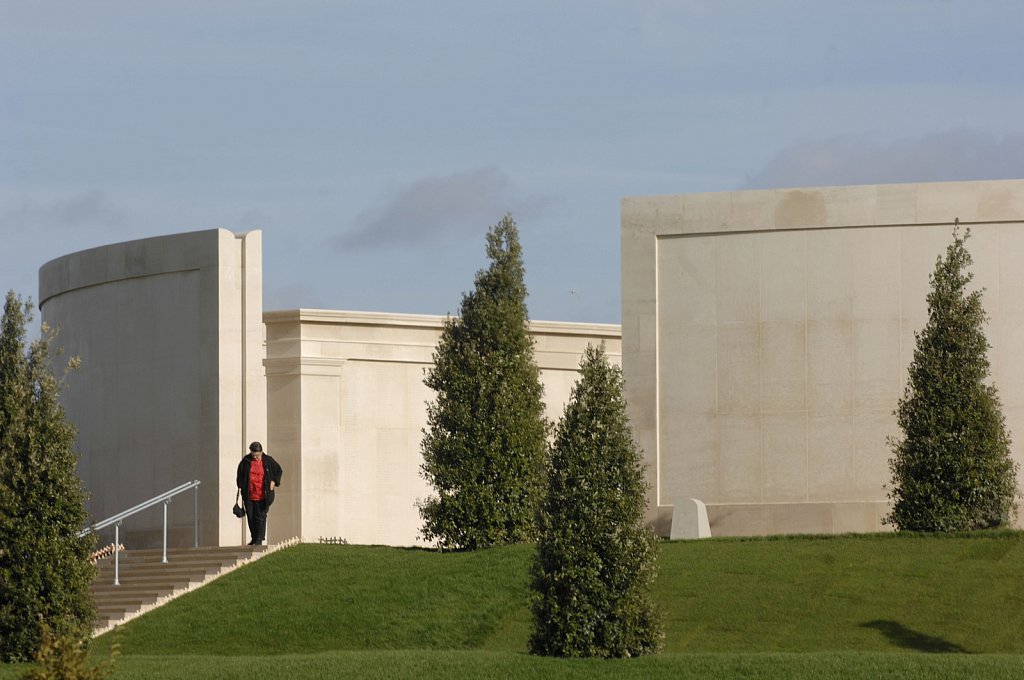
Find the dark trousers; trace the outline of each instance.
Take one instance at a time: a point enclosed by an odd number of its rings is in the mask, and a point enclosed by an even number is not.
[[[268,506],[266,499],[258,501],[244,500],[250,536],[251,534],[252,544],[260,544],[266,539],[266,530]]]

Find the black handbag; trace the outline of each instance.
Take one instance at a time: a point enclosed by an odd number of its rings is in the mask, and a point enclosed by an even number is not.
[[[236,500],[234,505],[232,511],[235,516],[240,518],[245,516],[246,512],[244,508],[239,504],[240,492],[240,488],[236,493]]]

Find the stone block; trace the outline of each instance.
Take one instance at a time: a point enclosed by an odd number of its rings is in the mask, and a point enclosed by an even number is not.
[[[858,408],[892,408],[901,394],[905,373],[901,371],[900,360],[901,333],[899,320],[895,318],[883,319],[861,319],[854,322],[853,329],[854,359],[854,405]]]
[[[802,501],[807,499],[807,415],[801,411],[794,413],[763,413],[762,469],[763,473],[763,502],[771,502]]]
[[[853,467],[854,447],[854,424],[852,409],[848,411],[822,412],[813,412],[809,414],[808,425],[807,458],[807,485],[809,501],[826,501],[845,500],[852,496],[850,488],[854,475]]]
[[[998,273],[998,285],[1000,293],[1000,313],[1024,319],[1024,224],[1006,224],[998,226],[999,244],[995,269]]]
[[[761,377],[762,411],[766,413],[772,412],[803,411],[806,407],[806,323],[799,321],[776,321],[761,323]]]
[[[756,322],[760,320],[760,236],[752,234],[737,234],[739,235],[721,236],[712,239],[715,244],[715,296],[717,322],[721,324]]]
[[[658,465],[659,479],[658,498],[699,497],[708,502],[716,502],[718,485],[718,447],[717,418],[712,414],[675,414],[670,418],[661,419],[662,438]]]
[[[661,338],[659,345],[659,375],[672,377],[660,383],[661,387],[659,400],[662,407],[670,412],[698,413],[715,413],[717,408],[717,327],[713,325],[691,326],[667,322],[659,327]]]
[[[952,182],[950,183],[930,183],[916,185],[917,196],[916,201],[916,220],[920,223],[945,223],[951,226],[957,217],[962,222],[972,222],[977,220],[979,197],[979,182]]]
[[[809,410],[823,410],[828,411],[853,409],[853,364],[854,346],[850,319],[808,321],[807,328],[807,404]]]
[[[748,231],[762,231],[775,229],[775,192],[771,190],[748,190],[750,191],[731,192],[729,228],[737,230]]]
[[[877,209],[877,185],[862,185],[860,186],[828,187],[820,190],[824,196],[825,226],[834,227],[859,226],[873,224]]]
[[[852,261],[851,279],[853,290],[851,314],[854,319],[889,319],[898,318],[900,314],[900,292],[902,259],[900,230],[892,227],[856,229],[853,233],[850,256]]]
[[[718,434],[719,446],[717,472],[718,476],[718,502],[738,503],[743,502],[759,502],[762,498],[762,442],[761,415],[757,413],[722,415],[718,416]]]
[[[776,191],[775,225],[776,229],[819,227],[825,226],[826,220],[825,193],[820,189],[789,189]]]
[[[732,220],[732,194],[728,192],[717,192],[679,196],[682,214],[682,220],[677,233],[696,234],[716,233],[731,230]]]
[[[895,225],[914,224],[917,220],[917,198],[916,185],[910,184],[890,184],[875,186],[876,200],[876,213],[872,224],[881,225]]]
[[[768,534],[829,534],[834,533],[834,512],[833,505],[829,503],[795,503],[793,504],[775,504],[769,506],[769,517]]]
[[[696,499],[686,499],[675,503],[672,519],[670,540],[710,538],[711,534],[706,505],[701,501]]]
[[[807,318],[816,320],[827,319],[848,319],[852,315],[853,303],[853,280],[854,276],[852,252],[854,240],[858,230],[848,229],[824,229],[807,233]]]
[[[658,314],[660,320],[676,319],[685,324],[709,324],[717,322],[718,292],[717,258],[717,238],[685,238],[681,239],[665,239],[660,245],[658,252]]]
[[[892,454],[888,444],[888,437],[898,435],[899,430],[892,412],[895,404],[888,409],[858,410],[855,414],[855,436],[854,479],[851,487],[858,500],[879,501],[885,498],[884,486],[891,480],[888,462]]]
[[[727,536],[746,536],[767,535],[770,529],[769,514],[769,506],[762,504],[713,504],[707,506],[710,530],[714,536],[722,537]]]
[[[759,413],[761,406],[760,379],[760,325],[755,322],[743,324],[719,325],[717,357],[717,406],[719,414]]]
[[[663,195],[660,196],[626,197],[621,200],[621,225],[624,233],[640,235],[652,235],[667,231],[671,233],[678,233],[682,224],[681,196],[675,195]]]
[[[834,533],[868,533],[878,531],[877,504],[873,503],[835,503],[834,508]]]
[[[1024,215],[1024,193],[1021,189],[1024,184],[1021,180],[980,182],[978,190],[978,209],[977,218],[981,221],[999,222],[1004,221],[1020,221],[1020,215]]]
[[[807,264],[806,249],[807,233],[803,230],[787,231],[761,234],[761,319],[766,321],[787,320],[805,320],[807,313]]]

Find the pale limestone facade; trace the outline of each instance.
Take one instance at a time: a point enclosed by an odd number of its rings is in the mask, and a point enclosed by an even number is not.
[[[431,491],[419,475],[421,430],[426,424],[426,403],[433,395],[423,384],[445,317],[313,310],[262,312],[262,233],[234,234],[224,230],[210,230],[109,245],[68,255],[45,264],[40,271],[40,304],[44,321],[61,329],[59,344],[82,359],[83,368],[68,377],[63,400],[70,420],[79,430],[76,449],[93,519],[103,519],[191,479],[200,479],[200,541],[206,545],[234,545],[247,542],[245,523],[228,512],[235,498],[235,470],[250,441],[259,440],[284,467],[284,479],[268,523],[268,540],[342,538],[355,543],[416,545],[420,523],[415,503]],[[618,325],[531,322],[549,417],[556,420],[569,396],[585,346],[604,342],[611,361],[622,361]],[[125,522],[122,533],[128,547],[141,547],[158,541],[163,514],[156,508]],[[194,512],[191,496],[172,502],[170,540],[177,545],[191,542]]]
[[[897,434],[893,411],[903,390],[917,332],[925,323],[929,275],[949,242],[955,218],[973,232],[967,247],[974,257],[975,284],[986,289],[983,302],[992,319],[987,328],[994,382],[1000,392],[1009,429],[1024,442],[1024,180],[953,183],[862,186],[625,198],[622,202],[622,317],[623,365],[632,424],[648,463],[651,519],[662,534],[669,535],[673,505],[693,497],[706,503],[713,535],[880,531],[887,508],[888,436]],[[1021,443],[1013,444],[1014,458],[1024,460]]]
[[[262,237],[260,231],[237,235],[225,230],[207,230],[104,246],[60,257],[41,267],[39,298],[43,321],[60,329],[59,343],[69,355],[82,357],[82,368],[68,376],[63,401],[70,421],[77,427],[81,475],[90,494],[89,510],[94,519],[103,519],[187,481],[199,478],[200,541],[207,545],[239,543],[239,523],[227,511],[235,496],[233,478],[236,465],[249,440],[266,438],[266,390],[262,314]],[[178,543],[191,541],[195,503],[186,495],[171,504],[171,539]],[[162,509],[154,508],[125,524],[125,531],[148,543],[162,528]]]
[[[675,503],[692,498],[704,502],[713,535],[881,530],[886,507],[887,436],[897,434],[893,413],[925,314],[929,272],[949,241],[954,218],[972,229],[975,283],[984,288],[993,375],[1012,434],[1024,431],[1024,266],[1024,180],[967,183],[865,186],[626,198],[622,204],[622,331],[615,325],[532,322],[550,419],[557,418],[574,382],[580,356],[588,343],[605,342],[611,359],[623,363],[631,420],[648,464],[651,522],[668,537]],[[286,471],[269,526],[270,539],[337,537],[358,543],[416,545],[419,525],[416,503],[431,491],[419,475],[419,444],[430,391],[422,384],[444,317],[312,310],[262,312],[262,234],[208,230],[105,246],[64,256],[41,268],[39,297],[44,321],[61,328],[60,344],[84,366],[68,377],[64,403],[79,432],[77,448],[94,518],[103,518],[190,479],[203,480],[199,505],[202,543],[228,545],[246,541],[244,522],[230,516],[236,464],[250,440],[262,440]],[[125,526],[127,540],[151,544],[161,525],[158,508]],[[172,504],[172,541],[191,540],[191,499]]]
[[[418,473],[422,459],[419,448],[426,421],[425,405],[434,394],[422,383],[441,332],[444,317],[317,310],[266,312],[269,449],[281,460],[301,494],[290,494],[285,487],[274,510],[272,533],[277,536],[299,535],[308,540],[334,536],[362,544],[417,545],[420,522],[416,502],[429,496],[431,489]],[[604,342],[610,359],[617,364],[622,360],[618,325],[534,322],[530,326],[545,393],[548,419],[557,420],[577,378],[580,359],[587,344]]]

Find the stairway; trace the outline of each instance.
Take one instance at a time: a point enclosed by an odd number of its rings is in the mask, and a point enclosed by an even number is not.
[[[97,562],[98,573],[91,586],[97,614],[93,632],[94,636],[105,632],[179,596],[203,585],[241,565],[281,548],[299,542],[295,539],[271,546],[190,548],[167,549],[167,563],[162,563],[162,549],[121,551],[120,556],[119,585],[114,585],[114,557],[108,557]]]

